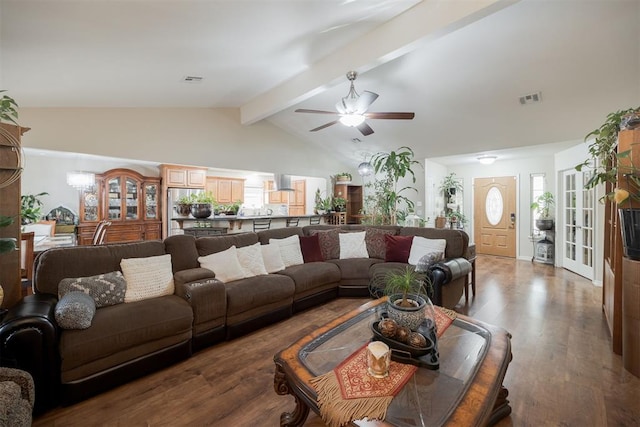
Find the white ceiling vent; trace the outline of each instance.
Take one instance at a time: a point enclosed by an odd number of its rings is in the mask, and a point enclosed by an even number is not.
[[[183,82],[188,83],[201,83],[203,79],[203,77],[197,76],[186,76],[183,78]]]
[[[541,92],[537,92],[535,93],[526,95],[519,97],[519,101],[521,105],[526,105],[533,104],[541,102],[542,98],[541,96]]]

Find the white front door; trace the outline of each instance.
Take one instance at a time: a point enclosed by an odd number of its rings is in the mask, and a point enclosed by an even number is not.
[[[572,271],[591,280],[593,279],[594,270],[593,266],[594,260],[594,221],[595,209],[594,190],[584,188],[590,176],[590,171],[578,172],[574,170],[568,170],[563,173],[561,193],[563,198],[561,219],[562,223],[559,230],[562,248],[563,266]]]

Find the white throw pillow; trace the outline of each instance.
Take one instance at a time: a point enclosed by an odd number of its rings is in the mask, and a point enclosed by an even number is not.
[[[237,254],[240,265],[245,271],[245,276],[250,277],[258,275],[266,275],[267,273],[264,262],[260,243],[256,243],[253,245],[237,248]]]
[[[269,245],[261,245],[261,249],[265,268],[268,273],[274,273],[285,269],[286,268],[282,259],[279,246],[273,245],[267,244]]]
[[[361,232],[345,233],[339,233],[340,253],[340,259],[361,258],[368,258],[368,252],[366,247],[365,238],[366,231]]]
[[[171,255],[167,254],[166,255],[138,258],[121,259],[120,265],[126,284],[126,288],[124,302],[127,303],[166,295],[170,295],[174,293],[174,284],[171,260]]]
[[[419,236],[414,236],[410,252],[408,263],[412,265],[417,265],[418,261],[425,255],[429,253],[436,252],[440,254],[440,259],[444,259],[444,254],[446,247],[446,239],[430,239]]]
[[[281,256],[285,267],[303,264],[304,262],[301,250],[299,236],[296,235],[281,239],[269,239],[269,243],[277,245],[279,247]]]
[[[241,279],[247,277],[245,270],[241,266],[238,258],[236,246],[232,246],[226,250],[198,258],[201,267],[211,270],[215,273],[215,278],[225,283]]]

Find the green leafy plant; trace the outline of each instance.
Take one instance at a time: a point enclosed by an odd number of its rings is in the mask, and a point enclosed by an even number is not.
[[[456,193],[456,191],[463,191],[463,187],[461,182],[455,177],[455,173],[452,172],[443,179],[440,185],[440,190],[447,199],[451,199]]]
[[[389,296],[396,294],[402,294],[402,301],[398,305],[401,307],[411,307],[412,305],[409,300],[408,296],[412,295],[425,296],[429,296],[428,289],[432,284],[427,275],[416,271],[408,266],[403,269],[399,270],[390,270],[385,275],[385,282],[384,293]]]
[[[18,113],[16,109],[18,106],[14,99],[4,94],[0,100],[0,121],[4,120],[9,121],[17,125]],[[7,90],[0,90],[0,93],[5,92]]]
[[[547,191],[542,194],[536,198],[534,202],[531,203],[531,209],[536,211],[538,214],[540,219],[548,219],[552,218],[551,210],[555,203],[553,194]]]
[[[618,160],[628,158],[630,153],[628,151],[617,153],[617,139],[621,124],[624,118],[631,114],[640,113],[640,107],[618,110],[618,111],[608,114],[604,123],[598,128],[592,131],[585,136],[585,142],[593,137],[595,139],[588,145],[589,158],[574,167],[577,171],[581,171],[585,168],[592,168],[593,172],[589,180],[585,185],[585,188],[592,188],[600,184],[611,183],[613,188],[617,183],[618,172],[628,175],[633,177],[638,169],[633,165],[623,170],[618,168]],[[613,200],[616,192],[612,189],[603,197],[608,197]]]
[[[334,210],[338,212],[342,212],[346,210],[346,208],[347,200],[341,197],[335,197],[332,202],[332,206]]]
[[[462,213],[458,211],[453,211],[453,210],[446,214],[446,216],[450,222],[457,222],[462,224],[466,224],[467,220],[463,213]]]
[[[204,191],[206,192],[201,192],[197,194],[192,194],[191,197],[192,200],[191,203],[204,204],[211,204],[212,206],[216,203],[215,199],[213,195],[210,191]]]
[[[412,167],[416,165],[421,165],[419,162],[413,159],[414,155],[413,151],[408,147],[403,146],[394,151],[388,153],[382,152],[375,154],[372,158],[372,163],[376,174],[383,174],[382,178],[378,179],[372,184],[374,192],[367,201],[370,206],[368,210],[372,215],[372,219],[373,223],[389,224],[397,224],[397,213],[402,203],[405,204],[407,209],[413,209],[414,205],[413,201],[402,194],[405,190],[412,190],[418,192],[416,188],[409,186],[398,188],[398,183],[400,179],[409,176],[414,184],[417,181]]]
[[[15,238],[2,237],[0,240],[0,253],[4,253],[12,251],[16,249],[17,242]],[[0,215],[0,228],[9,226],[14,223],[14,218],[9,216]]]
[[[352,175],[350,173],[346,172],[341,172],[343,173],[338,173],[336,176],[336,180],[339,177],[346,177],[348,181],[351,181],[352,179]]]
[[[36,222],[41,219],[41,213],[43,202],[39,198],[42,196],[49,194],[46,192],[42,192],[34,195],[30,194],[24,195],[21,196],[21,221],[22,225],[31,223]]]
[[[190,196],[182,196],[177,200],[176,204],[181,205],[190,205],[192,202],[193,198]]]

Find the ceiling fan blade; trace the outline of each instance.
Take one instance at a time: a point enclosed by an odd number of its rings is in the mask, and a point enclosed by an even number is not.
[[[364,113],[365,117],[369,119],[392,119],[409,120],[414,119],[415,113],[411,112],[372,112],[370,113]]]
[[[304,109],[296,109],[295,112],[302,113],[306,113],[325,114],[337,114],[336,112],[320,110]]]
[[[356,105],[356,113],[362,114],[367,111],[370,105],[377,99],[379,95],[375,93],[368,91],[363,91],[359,96]]]
[[[374,133],[373,129],[367,124],[364,122],[357,126],[357,127],[360,132],[365,136],[367,136]]]
[[[333,125],[339,122],[339,120],[334,120],[336,121],[329,122],[323,125],[316,128],[310,130],[310,132],[313,132],[321,130]]]

